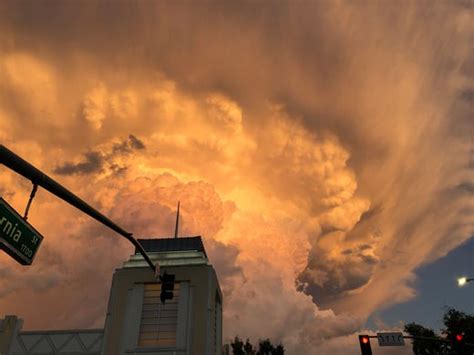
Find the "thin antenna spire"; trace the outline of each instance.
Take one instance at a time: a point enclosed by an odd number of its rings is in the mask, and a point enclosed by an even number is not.
[[[178,201],[177,214],[176,221],[175,232],[174,237],[175,239],[178,238],[178,234],[179,220],[180,203],[180,201]]]

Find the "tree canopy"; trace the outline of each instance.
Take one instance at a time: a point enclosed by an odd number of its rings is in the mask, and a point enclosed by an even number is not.
[[[413,351],[415,355],[428,355],[432,354],[447,355],[472,354],[474,351],[474,346],[469,345],[474,343],[474,316],[450,308],[446,310],[443,319],[444,327],[441,331],[441,335],[437,335],[433,330],[425,327],[416,323],[409,323],[404,327],[405,332],[415,337],[426,337],[435,339],[437,340],[414,339],[412,343],[413,347]],[[456,335],[462,335],[466,346],[463,352],[456,352],[453,348],[453,341]]]
[[[236,336],[231,344],[232,350],[233,355],[284,355],[285,350],[282,344],[274,346],[269,339],[259,340],[258,349],[257,351],[250,342],[248,338],[244,344],[240,338]]]

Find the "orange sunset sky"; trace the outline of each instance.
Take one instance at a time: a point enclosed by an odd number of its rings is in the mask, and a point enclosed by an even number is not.
[[[436,261],[474,235],[472,140],[473,131],[474,21],[471,1],[115,1],[4,1],[0,1],[0,142],[41,169],[139,238],[173,235],[177,200],[181,200],[181,235],[201,235],[224,292],[224,337],[270,338],[283,342],[290,354],[349,354],[356,349],[356,334],[363,330],[369,316],[382,308],[417,297],[412,285],[417,267]],[[4,253],[0,254],[0,315],[17,314],[25,320],[25,329],[51,329],[103,327],[112,273],[133,251],[131,244],[40,188],[30,211],[29,220],[45,237],[32,266],[23,268]],[[32,183],[0,166],[0,194],[19,211],[24,211]]]

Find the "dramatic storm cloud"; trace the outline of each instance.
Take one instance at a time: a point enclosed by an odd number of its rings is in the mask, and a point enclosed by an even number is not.
[[[421,1],[406,3],[368,2],[190,2],[91,1],[79,3],[42,1],[4,2],[0,3],[0,141],[51,175],[139,237],[172,235],[176,202],[181,199],[183,221],[181,234],[202,236],[220,278],[225,297],[224,317],[225,337],[268,337],[283,342],[291,354],[334,353],[348,354],[357,333],[375,310],[416,296],[412,286],[415,268],[438,259],[474,234],[472,142],[473,92],[473,8],[470,2]],[[40,189],[30,212],[30,219],[46,237],[32,267],[23,268],[1,254],[0,312],[23,316],[27,328],[101,327],[103,323],[111,275],[132,252],[131,246]],[[0,193],[20,211],[25,207],[31,184],[2,168],[0,178]],[[31,291],[44,308],[31,304]]]

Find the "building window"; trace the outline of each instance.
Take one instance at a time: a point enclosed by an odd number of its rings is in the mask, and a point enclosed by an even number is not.
[[[144,294],[139,336],[138,342],[138,346],[176,346],[177,319],[178,317],[179,283],[175,283],[174,290],[174,296],[172,300],[167,300],[164,306],[160,300],[161,284],[157,283],[148,283],[144,285]]]

